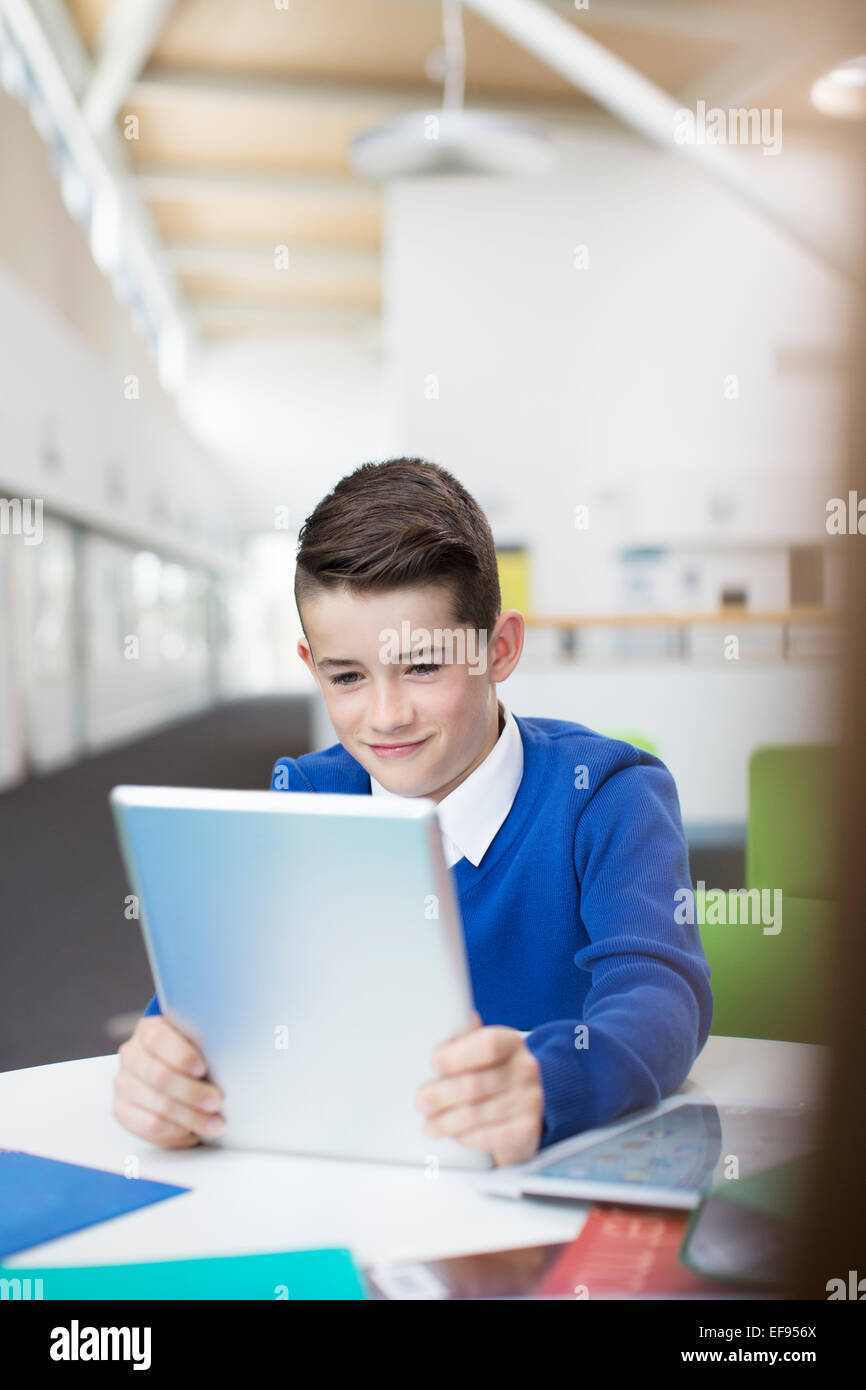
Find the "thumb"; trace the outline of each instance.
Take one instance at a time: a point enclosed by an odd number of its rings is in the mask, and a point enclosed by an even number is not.
[[[476,1010],[472,1009],[465,1023],[461,1026],[450,1036],[449,1041],[452,1042],[465,1036],[483,1026],[482,1020]]]

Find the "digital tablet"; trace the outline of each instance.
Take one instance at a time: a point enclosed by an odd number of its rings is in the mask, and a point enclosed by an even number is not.
[[[595,1129],[545,1149],[526,1165],[503,1168],[483,1179],[484,1190],[505,1196],[534,1195],[688,1209],[695,1207],[706,1190],[725,1181],[749,1177],[785,1161],[813,1151],[817,1144],[816,1110],[807,1104],[756,1104],[748,1101],[718,1105],[708,1098],[675,1095],[653,1107],[635,1111],[614,1125]]]
[[[374,798],[356,795],[119,786],[111,790],[110,803],[130,883],[139,900],[140,921],[162,1014],[198,1045],[224,1095],[225,1130],[213,1145],[423,1165],[432,1176],[437,1165],[485,1169],[493,1163],[487,1153],[423,1135],[424,1117],[412,1105],[419,1085],[434,1078],[430,1055],[437,1046],[471,1026],[473,1003],[458,902],[444,858],[435,803],[426,799]]]

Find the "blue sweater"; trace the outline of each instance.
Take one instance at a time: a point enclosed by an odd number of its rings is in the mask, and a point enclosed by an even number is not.
[[[709,968],[696,926],[675,922],[676,890],[692,886],[675,780],[660,759],[629,744],[602,736],[577,723],[541,718],[517,718],[524,749],[524,774],[510,811],[477,868],[463,857],[452,869],[462,913],[475,1006],[484,1024],[506,1025],[529,1033],[526,1042],[540,1064],[544,1095],[543,1147],[636,1108],[655,1104],[682,1084],[709,1034],[713,1008]],[[271,777],[283,790],[370,794],[369,774],[339,743],[322,752],[277,760]],[[145,1012],[160,1012],[155,996]]]

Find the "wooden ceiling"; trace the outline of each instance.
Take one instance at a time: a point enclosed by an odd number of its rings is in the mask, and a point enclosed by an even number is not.
[[[376,317],[379,305],[380,191],[352,175],[347,152],[351,137],[401,111],[435,108],[442,94],[430,60],[443,43],[439,0],[288,0],[284,10],[272,0],[176,0],[150,50],[146,66],[133,81],[117,120],[137,116],[139,137],[124,144],[170,263],[205,336],[351,327]],[[748,3],[744,0],[592,0],[588,10],[578,11],[565,0],[548,0],[549,5],[671,94],[698,93],[702,82],[756,85],[763,64],[762,101],[768,105],[774,84],[805,118],[811,67],[824,72],[829,60],[805,47],[779,71],[775,45],[797,0]],[[465,10],[466,101],[529,114],[558,123],[583,121],[599,109],[566,81],[470,10]],[[67,0],[67,11],[95,61],[114,0]],[[289,247],[289,270],[274,267],[277,246]],[[812,17],[817,26],[836,0],[828,0]]]
[[[179,0],[151,54],[154,66],[259,77],[326,77],[336,81],[364,81],[373,87],[382,83],[425,84],[432,95],[437,90],[425,75],[426,60],[442,43],[441,8],[437,0],[290,0],[283,11],[267,0]],[[574,88],[469,10],[464,15],[469,80],[475,90],[575,98]],[[713,62],[719,53],[718,40],[687,32],[672,43],[670,34],[652,28],[642,33],[638,22],[629,28],[607,26],[593,23],[594,34],[628,61],[647,70],[660,85],[674,86]],[[70,0],[69,6],[84,41],[93,47],[113,0]],[[630,6],[636,21],[641,9],[652,10],[654,0],[640,0]],[[576,14],[573,6],[554,6],[569,19]],[[571,22],[587,23],[590,10]],[[605,10],[604,0],[595,0],[600,13]]]

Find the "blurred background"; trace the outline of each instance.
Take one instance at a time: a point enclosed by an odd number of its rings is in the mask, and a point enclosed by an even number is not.
[[[292,586],[296,532],[321,495],[358,463],[402,455],[427,457],[455,472],[486,509],[499,547],[504,601],[527,615],[527,652],[501,694],[515,714],[571,719],[656,751],[678,781],[694,882],[726,889],[759,882],[752,841],[758,816],[785,832],[788,873],[830,828],[794,820],[794,788],[820,817],[841,726],[842,552],[860,517],[848,480],[849,367],[864,219],[858,152],[866,109],[866,9],[848,0],[574,0],[3,0],[0,36],[0,1002],[0,1069],[114,1051],[153,992],[137,923],[124,917],[126,887],[105,799],[116,781],[264,788],[274,760],[334,742],[322,705],[299,658]],[[805,903],[800,979],[834,889],[825,872],[790,884],[774,866],[766,883]],[[759,1024],[721,1011],[716,1030],[819,1042],[820,1024]],[[781,749],[767,800],[758,754]]]

